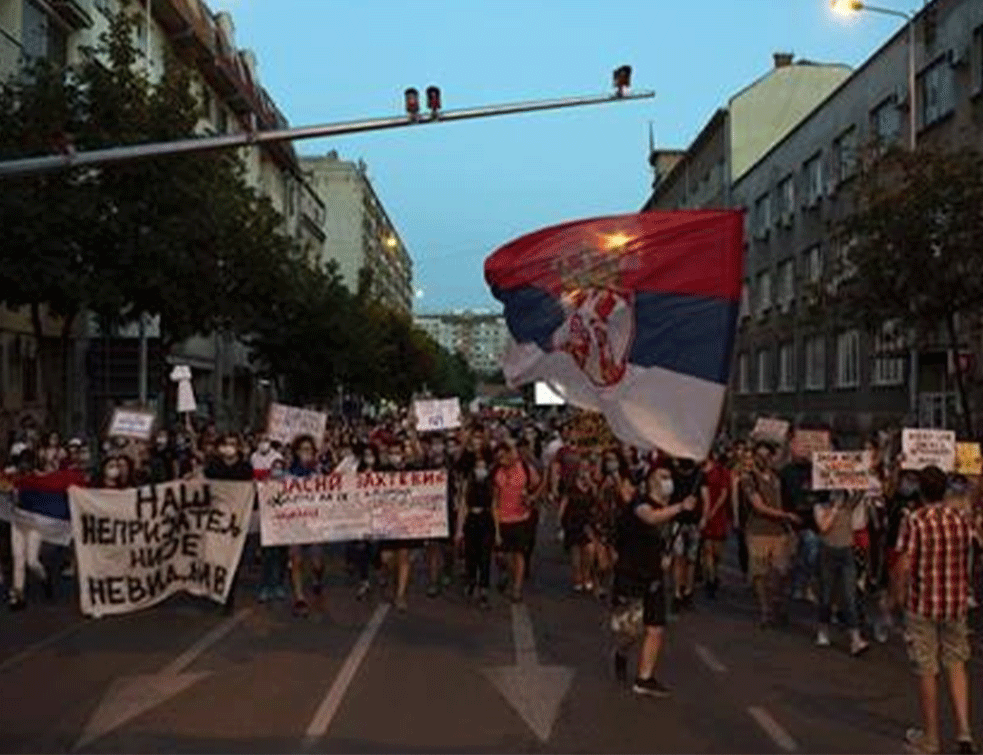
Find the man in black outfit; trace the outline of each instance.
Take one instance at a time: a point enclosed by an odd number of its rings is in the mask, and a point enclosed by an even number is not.
[[[205,471],[206,479],[237,481],[253,481],[253,470],[251,464],[243,458],[240,440],[237,435],[229,433],[221,438],[218,445],[218,456],[208,461]],[[232,581],[223,611],[227,616],[233,612],[235,603],[235,596],[239,579],[239,566],[237,566]],[[247,521],[243,526],[249,526]]]
[[[614,659],[616,675],[621,682],[627,679],[627,651],[641,638],[637,672],[633,690],[638,695],[666,697],[670,691],[654,677],[663,642],[667,617],[664,575],[664,562],[669,552],[661,529],[681,515],[695,510],[697,501],[694,495],[674,504],[669,503],[673,490],[672,472],[667,466],[660,463],[649,470],[646,495],[640,496],[629,478],[621,479],[621,497],[627,504],[619,522],[617,542],[618,558],[615,569],[611,626],[617,637],[617,648]]]

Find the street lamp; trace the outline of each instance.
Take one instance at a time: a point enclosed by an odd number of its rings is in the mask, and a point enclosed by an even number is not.
[[[866,11],[899,17],[906,20],[908,32],[908,91],[909,113],[909,148],[912,152],[916,149],[917,128],[915,42],[914,14],[902,11],[870,5],[860,0],[832,0],[831,5],[833,11],[843,15],[855,12]]]

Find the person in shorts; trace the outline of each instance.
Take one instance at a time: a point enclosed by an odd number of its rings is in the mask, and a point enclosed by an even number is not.
[[[672,473],[666,464],[653,466],[648,475],[647,492],[641,496],[630,477],[623,477],[620,484],[621,496],[626,505],[619,520],[617,543],[618,558],[616,563],[612,596],[611,627],[616,636],[616,650],[614,656],[615,673],[620,682],[627,681],[627,653],[635,643],[640,644],[636,675],[632,690],[642,696],[667,697],[670,690],[654,676],[664,642],[667,614],[664,572],[669,554],[662,529],[682,514],[695,510],[698,501],[693,495],[675,504],[669,504],[673,491]]]

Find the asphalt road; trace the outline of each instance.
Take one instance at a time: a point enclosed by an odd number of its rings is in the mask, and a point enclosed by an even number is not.
[[[35,601],[22,613],[0,615],[0,752],[358,752],[586,752],[599,753],[716,752],[899,753],[902,734],[917,713],[915,693],[900,637],[856,660],[846,653],[846,636],[837,635],[830,650],[812,646],[812,606],[797,605],[791,629],[759,631],[750,592],[732,574],[716,603],[705,600],[673,621],[660,675],[674,692],[668,700],[639,699],[613,679],[605,609],[598,601],[570,593],[558,545],[543,541],[534,581],[524,605],[516,608],[497,595],[492,610],[483,612],[455,593],[428,600],[417,580],[407,613],[398,613],[377,597],[358,603],[339,566],[323,605],[305,619],[293,618],[287,604],[256,605],[246,575],[235,616],[223,616],[216,605],[176,599],[158,608],[121,618],[84,620],[69,588],[52,602]],[[974,659],[974,699],[982,699],[983,675]]]

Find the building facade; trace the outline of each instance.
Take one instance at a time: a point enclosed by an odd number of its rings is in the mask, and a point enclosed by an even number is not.
[[[265,397],[242,344],[226,336],[206,335],[192,339],[165,356],[160,348],[158,323],[149,321],[121,332],[101,333],[96,323],[81,317],[73,354],[68,430],[96,432],[112,407],[139,398],[140,331],[146,339],[149,367],[148,400],[162,412],[168,388],[167,374],[174,363],[191,365],[201,412],[228,427],[242,426],[257,416]],[[234,24],[229,13],[214,14],[202,0],[155,0],[124,5],[137,20],[134,43],[142,53],[140,62],[153,82],[163,75],[166,57],[172,54],[190,66],[205,114],[197,129],[202,134],[221,134],[287,127],[287,121],[259,81],[256,56],[236,47]],[[121,8],[120,0],[0,0],[0,78],[13,74],[25,62],[41,57],[62,63],[75,64],[108,27],[110,16]],[[312,262],[323,257],[325,206],[304,178],[291,143],[287,142],[241,149],[248,183],[269,198]],[[0,378],[4,409],[0,432],[8,433],[25,414],[50,423],[53,399],[38,382],[40,360],[61,361],[49,343],[37,344],[26,315],[0,312]],[[45,318],[45,341],[57,334],[57,323]],[[58,386],[66,385],[65,376],[58,376]]]
[[[449,351],[462,354],[469,365],[477,374],[486,376],[496,373],[500,368],[500,360],[508,345],[508,329],[503,315],[474,312],[454,312],[438,314],[420,314],[415,317],[416,325],[426,332],[439,344]]]
[[[801,425],[822,425],[854,443],[876,430],[902,426],[956,427],[956,397],[947,342],[942,337],[915,350],[907,333],[889,321],[871,333],[838,323],[835,311],[816,318],[809,305],[817,284],[825,283],[843,248],[835,233],[838,223],[853,210],[858,158],[876,145],[908,143],[907,28],[902,28],[796,127],[743,174],[733,187],[733,204],[747,209],[746,290],[750,292],[739,326],[736,364],[732,385],[734,423],[746,430],[758,415],[778,415]],[[934,0],[915,17],[916,113],[918,143],[944,148],[964,144],[983,149],[983,4],[975,0]]]
[[[322,157],[301,157],[301,164],[311,185],[326,206],[325,235],[322,260],[335,262],[346,286],[354,293],[360,290],[363,275],[368,274],[369,294],[389,308],[404,315],[411,314],[413,300],[412,261],[394,225],[387,214],[372,185],[363,162],[343,161],[334,151]]]

